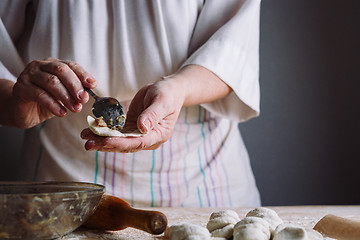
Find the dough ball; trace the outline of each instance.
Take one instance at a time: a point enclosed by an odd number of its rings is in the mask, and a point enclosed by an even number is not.
[[[235,211],[231,210],[220,210],[222,211],[213,212],[210,217],[210,220],[213,219],[220,217],[230,217],[234,219],[235,219],[236,222],[234,223],[236,223],[241,220],[240,219],[238,215]]]
[[[322,240],[324,239],[322,235],[320,233],[313,229],[305,229],[308,235],[309,239],[310,240]]]
[[[230,224],[235,225],[239,220],[238,221],[233,218],[225,216],[223,217],[219,217],[209,220],[209,222],[207,224],[207,229],[211,232],[217,229],[220,229]]]
[[[165,234],[165,236],[170,238],[170,240],[195,240],[199,239],[206,240],[210,239],[211,236],[209,231],[205,228],[201,226],[189,223],[179,223],[181,224],[177,224],[173,225],[166,229]]]
[[[230,224],[221,228],[213,230],[211,233],[211,237],[214,238],[225,239],[229,239],[233,236],[233,232],[234,224]]]
[[[258,207],[260,208],[255,208],[255,209],[247,213],[246,217],[251,217],[249,216],[261,218],[265,220],[269,223],[271,228],[271,232],[275,231],[276,227],[284,222],[282,220],[275,211],[271,209],[262,207]]]
[[[207,224],[207,228],[210,232],[212,237],[215,238],[219,238],[228,239],[232,237],[233,233],[233,228],[236,223],[240,221],[240,219],[238,215],[235,211],[231,210],[225,210],[221,211],[215,212],[211,214],[209,222]]]
[[[307,229],[299,225],[291,224],[282,224],[278,226],[274,232],[273,240],[322,240],[323,236],[318,232],[312,229]]]
[[[233,240],[269,240],[271,236],[270,225],[267,221],[261,218],[257,217],[246,217],[240,221],[236,224],[235,224],[233,232]]]
[[[139,130],[130,131],[122,129],[120,130],[114,130],[107,127],[103,127],[97,126],[95,119],[91,116],[88,116],[87,119],[88,125],[91,131],[95,134],[99,136],[112,137],[139,137],[143,135]]]
[[[278,226],[274,232],[273,240],[309,240],[307,233],[304,227],[292,224],[282,224]]]

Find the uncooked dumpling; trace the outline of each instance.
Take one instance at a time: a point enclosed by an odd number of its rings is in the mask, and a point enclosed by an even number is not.
[[[207,228],[210,232],[212,237],[215,238],[230,239],[233,235],[233,229],[235,224],[240,221],[240,219],[238,215],[235,211],[231,210],[222,210],[224,211],[220,211],[212,213],[210,217],[209,221],[207,224]]]
[[[322,235],[317,231],[313,229],[305,228],[307,229],[305,229],[308,235],[309,239],[310,240],[322,240],[324,239]]]
[[[233,235],[233,240],[269,240],[271,235],[270,228],[270,224],[265,220],[261,218],[257,217],[246,217],[240,221],[234,226]]]
[[[273,240],[319,240],[323,239],[322,235],[314,230],[310,229],[306,229],[303,227],[299,225],[291,224],[282,224],[278,226],[274,232]]]
[[[110,129],[109,127],[105,126],[98,126],[95,119],[91,116],[88,116],[87,119],[88,125],[91,131],[95,134],[100,136],[111,137],[139,137],[145,135],[138,130],[130,131],[123,129]]]
[[[205,228],[201,226],[189,223],[178,223],[180,224],[175,224],[166,229],[165,233],[165,237],[171,238],[169,239],[172,240],[197,240],[195,239],[204,240],[210,240],[211,236],[209,231]]]
[[[271,232],[273,233],[278,225],[282,224],[283,222],[282,220],[274,210],[267,208],[263,207],[259,207],[254,209],[249,212],[248,212],[246,216],[249,217],[249,216],[261,218],[265,220],[269,223],[271,228]]]

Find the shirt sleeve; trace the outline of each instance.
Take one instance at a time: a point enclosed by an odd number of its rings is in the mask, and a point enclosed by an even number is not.
[[[15,44],[23,30],[24,25],[25,21],[25,13],[28,2],[19,0],[1,0],[0,3],[0,78],[8,79],[16,82],[16,76],[18,76],[24,68],[24,63],[20,56]]]
[[[182,66],[194,64],[203,66],[215,74],[233,89],[233,92],[225,98],[206,104],[202,104],[202,106],[213,113],[218,116],[225,117],[239,122],[247,120],[258,115],[260,111],[259,62],[259,36],[260,0],[230,0],[225,2],[214,0],[207,0],[201,11],[192,37],[189,57]]]

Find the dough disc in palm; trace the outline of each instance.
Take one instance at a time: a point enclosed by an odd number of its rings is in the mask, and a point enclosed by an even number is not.
[[[95,119],[92,116],[88,116],[87,119],[88,125],[91,131],[95,134],[100,136],[111,137],[139,137],[145,135],[138,130],[130,131],[122,129],[120,130],[114,130],[107,127],[101,127],[97,126]]]

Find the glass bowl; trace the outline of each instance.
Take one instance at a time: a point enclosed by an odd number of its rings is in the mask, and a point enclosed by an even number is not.
[[[30,182],[0,182],[0,239],[51,239],[63,236],[73,231],[81,225],[95,210],[104,192],[104,186],[90,183],[74,182],[42,182],[38,183]]]

